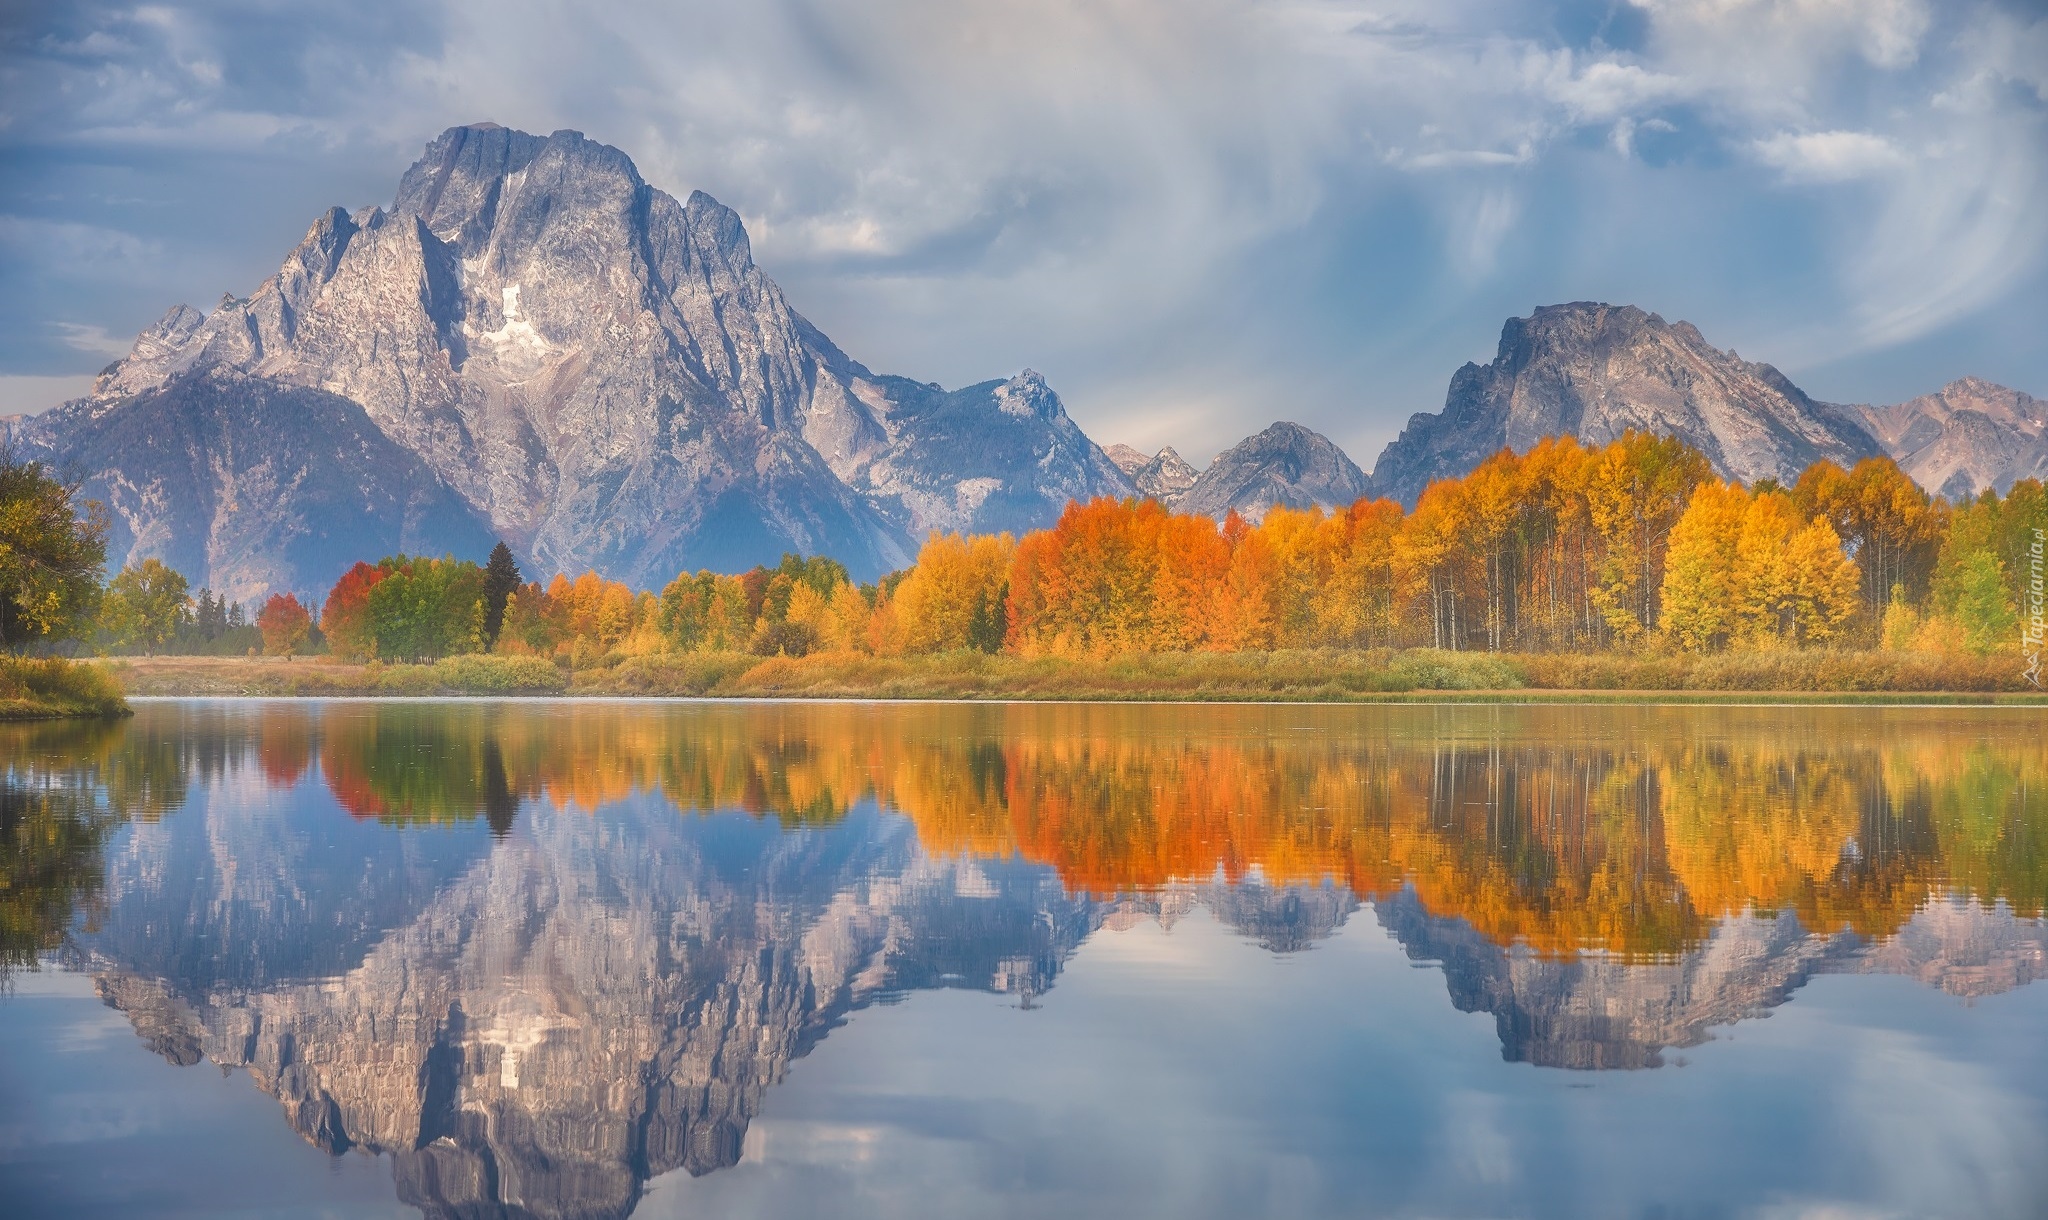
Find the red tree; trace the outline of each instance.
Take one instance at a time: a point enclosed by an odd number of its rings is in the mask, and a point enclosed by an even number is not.
[[[268,655],[291,657],[303,647],[310,635],[311,619],[307,610],[292,593],[272,594],[256,617],[256,624],[263,637],[265,650]]]
[[[389,574],[386,569],[359,561],[338,580],[327,598],[323,614],[323,627],[331,650],[337,658],[350,661],[366,660],[375,655],[376,648],[368,611],[369,593]]]

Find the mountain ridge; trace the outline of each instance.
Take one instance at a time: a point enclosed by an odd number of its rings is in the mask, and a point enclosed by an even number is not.
[[[1676,436],[1704,452],[1718,473],[1747,482],[1767,477],[1787,482],[1812,461],[1830,459],[1845,465],[1885,451],[1850,409],[1814,400],[1770,364],[1745,362],[1733,351],[1716,350],[1689,321],[1672,323],[1632,305],[1576,302],[1544,307],[1505,322],[1494,362],[1484,366],[1469,362],[1454,374],[1441,412],[1416,414],[1376,461],[1372,477],[1380,492],[1411,505],[1431,480],[1464,474],[1502,447],[1524,452],[1545,436],[1571,435],[1601,445],[1632,428]]]
[[[1372,493],[1411,504],[1430,480],[1462,475],[1502,447],[1524,451],[1544,435],[1570,434],[1597,445],[1633,427],[1677,436],[1703,450],[1724,477],[1789,479],[1810,462],[1889,454],[1932,491],[1954,498],[2048,472],[2048,405],[1973,377],[1893,407],[1844,406],[1813,399],[1773,366],[1714,348],[1693,324],[1599,301],[1549,305],[1504,323],[1495,360],[1455,372],[1442,411],[1416,414],[1367,475],[1331,440],[1296,424],[1274,424],[1197,470],[1168,445],[1152,455],[1095,445],[1043,376],[1030,369],[956,389],[869,370],[808,321],[756,263],[740,216],[701,190],[679,200],[645,181],[626,153],[566,129],[544,136],[478,123],[444,130],[400,178],[389,206],[321,212],[273,275],[246,296],[225,295],[210,312],[174,305],[96,378],[91,393],[42,416],[4,420],[0,436],[85,475],[85,494],[107,501],[117,517],[110,562],[157,555],[238,598],[324,589],[347,563],[379,547],[468,554],[495,536],[512,544],[530,576],[592,571],[650,589],[691,568],[741,569],[790,551],[831,554],[862,579],[905,566],[930,532],[1019,533],[1051,524],[1070,500],[1147,495],[1178,511],[1258,517],[1276,504],[1338,506]],[[192,447],[201,434],[243,440],[232,428],[269,432],[219,456]],[[361,517],[347,561],[325,517]]]
[[[182,377],[221,367],[255,383],[320,390],[357,403],[385,436],[414,455],[542,575],[588,569],[653,588],[680,570],[771,562],[784,550],[832,554],[862,577],[904,566],[929,530],[1020,530],[1050,523],[1069,498],[1134,492],[1035,372],[955,391],[868,371],[794,310],[755,263],[739,216],[700,190],[683,202],[645,183],[625,153],[564,130],[543,138],[490,124],[448,129],[401,178],[390,209],[327,210],[270,278],[247,297],[225,296],[211,313],[174,306],[55,423],[103,419]],[[272,578],[210,566],[196,577],[218,587],[259,588]],[[135,481],[111,454],[90,476],[89,492]],[[52,456],[69,457],[62,431],[48,423],[29,426]],[[339,571],[292,571],[292,587],[322,586]]]

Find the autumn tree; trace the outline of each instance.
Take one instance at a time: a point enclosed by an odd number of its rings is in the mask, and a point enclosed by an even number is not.
[[[1149,595],[1151,605],[1147,647],[1161,652],[1186,651],[1212,643],[1218,624],[1217,594],[1231,566],[1233,546],[1226,540],[1211,517],[1199,515],[1175,514],[1162,517],[1152,538],[1156,558]]]
[[[965,649],[993,652],[1000,648],[1006,633],[1010,572],[1017,545],[1009,535],[963,538],[960,534],[934,533],[927,539],[908,575],[896,588],[891,599],[893,636],[886,644],[889,651],[923,653]]]
[[[1893,588],[1916,600],[1925,594],[1946,526],[1947,508],[1912,481],[1889,457],[1865,458],[1848,471],[1824,459],[1809,466],[1796,481],[1791,495],[1802,517],[1820,516],[1828,520],[1859,567],[1861,603],[1871,623],[1880,623]]]
[[[1327,574],[1311,593],[1310,622],[1314,642],[1341,647],[1370,647],[1391,644],[1396,632],[1394,543],[1402,517],[1400,506],[1390,499],[1364,499],[1327,519],[1319,528],[1328,560]]]
[[[370,617],[368,599],[371,592],[389,573],[385,567],[358,561],[343,574],[332,588],[323,606],[322,625],[331,651],[336,658],[354,663],[377,657],[377,644]]]
[[[1444,649],[1459,649],[1464,637],[1461,597],[1471,509],[1461,480],[1441,480],[1426,487],[1413,511],[1404,521],[1394,541],[1393,565],[1406,600],[1419,605],[1430,627],[1429,646]]]
[[[1844,552],[1833,526],[1820,515],[1802,523],[1793,499],[1782,493],[1768,493],[1750,498],[1737,542],[1735,632],[1744,643],[1761,648],[1831,642],[1840,637],[1842,626],[1858,611],[1859,570]]]
[[[126,566],[110,581],[103,600],[101,620],[104,632],[117,647],[138,649],[152,656],[175,636],[179,629],[191,621],[192,609],[186,577],[153,557]]]
[[[1215,587],[1210,633],[1211,646],[1224,651],[1269,650],[1277,646],[1286,622],[1288,608],[1282,557],[1267,533],[1249,526],[1232,509],[1220,533],[1229,545],[1230,557],[1221,581]]]
[[[1142,650],[1151,635],[1152,600],[1158,561],[1157,535],[1168,513],[1154,501],[1097,499],[1084,503],[1071,501],[1053,528],[1035,532],[1019,542],[1012,572],[1008,610],[1011,645],[1028,654],[1105,654]]]
[[[96,502],[76,503],[79,484],[57,477],[41,462],[23,459],[10,447],[0,447],[0,650],[18,653],[33,645],[70,640],[85,631],[98,604],[108,522],[104,508]]]
[[[1738,483],[1710,480],[1699,485],[1670,537],[1661,597],[1660,627],[1681,647],[1691,651],[1710,651],[1726,647],[1737,627],[1739,594],[1738,584],[1739,548],[1750,498]]]
[[[293,593],[272,594],[257,615],[256,625],[262,634],[266,654],[290,658],[303,649],[310,635],[312,625],[310,615]]]
[[[1635,644],[1656,624],[1665,550],[1670,533],[1688,505],[1693,489],[1711,475],[1706,457],[1674,437],[1658,437],[1632,430],[1600,450],[1591,468],[1587,491],[1590,520],[1602,546],[1592,598],[1617,643]]]

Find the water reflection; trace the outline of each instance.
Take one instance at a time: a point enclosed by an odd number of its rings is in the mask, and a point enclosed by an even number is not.
[[[1494,1015],[1506,1059],[1567,1068],[1650,1068],[1729,1023],[1769,1012],[1816,974],[1890,972],[1966,997],[2013,989],[2048,971],[2048,749],[2033,710],[697,706],[158,704],[127,725],[0,728],[4,961],[18,966],[58,946],[167,1060],[244,1069],[318,1147],[390,1152],[402,1197],[436,1215],[623,1216],[653,1175],[732,1166],[771,1086],[854,1009],[931,987],[1043,996],[1079,944],[1100,930],[1175,921],[1198,906],[1274,954],[1309,950],[1366,905],[1414,959],[1438,963],[1456,1007]]]

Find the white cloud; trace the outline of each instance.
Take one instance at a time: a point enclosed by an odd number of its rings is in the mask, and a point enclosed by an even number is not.
[[[117,357],[126,356],[132,345],[132,339],[110,334],[103,326],[63,322],[52,323],[64,345],[74,350],[91,354]]]
[[[536,131],[571,126],[627,150],[658,187],[709,190],[744,214],[761,260],[851,353],[877,366],[953,382],[1041,366],[1079,411],[1127,416],[1151,433],[1170,402],[1199,401],[1200,430],[1175,442],[1190,453],[1214,449],[1358,372],[1342,366],[1377,319],[1360,315],[1349,342],[1279,353],[1365,294],[1428,298],[1387,315],[1429,315],[1488,335],[1504,302],[1574,299],[1616,282],[1672,317],[1703,313],[1697,237],[1639,220],[1679,173],[1712,204],[1751,205],[1824,236],[1784,271],[1816,325],[1776,358],[1818,360],[1910,339],[1979,310],[2042,270],[2043,98],[2048,95],[2048,27],[1978,0],[1631,0],[1647,32],[1624,50],[1587,38],[1565,46],[1547,9],[1505,0],[890,0],[850,7],[818,0],[629,0],[595,8],[556,0],[370,0],[261,25],[198,4],[65,8],[63,27],[7,53],[12,92],[0,140],[91,150],[98,160],[339,155],[378,168],[352,199],[291,200],[301,227],[319,205],[367,202],[444,125],[486,118]],[[179,216],[133,217],[0,218],[0,253],[50,282],[106,283],[108,269],[184,246]],[[1275,269],[1349,257],[1340,290],[1293,291]],[[1216,384],[1249,396],[1231,410],[1189,386],[1185,348],[1195,342]],[[1644,244],[1603,280],[1569,259],[1609,258],[1620,217]],[[1409,228],[1360,244],[1334,234],[1378,208]],[[1433,389],[1383,408],[1394,419],[1440,395],[1445,369],[1401,375]],[[1781,186],[1852,182],[1853,191],[1780,190]],[[1299,369],[1291,395],[1272,368]],[[58,316],[98,319],[59,301]]]
[[[1784,131],[1753,141],[1750,148],[1761,162],[1781,171],[1787,181],[1832,183],[1864,178],[1908,166],[1909,158],[1888,139],[1862,131],[1827,131],[1797,134]]]

